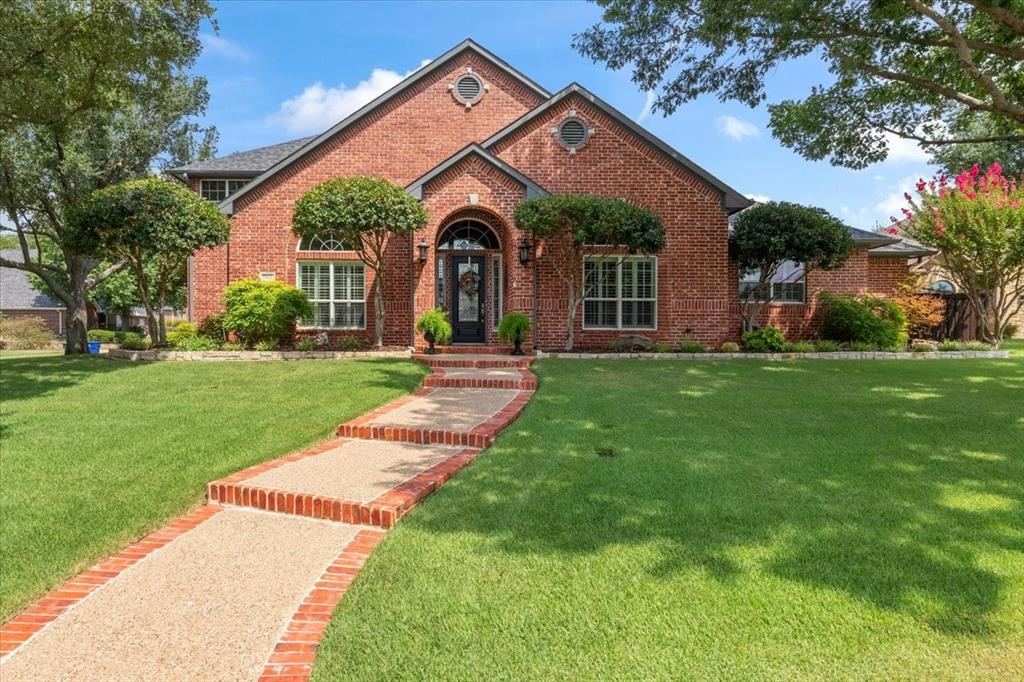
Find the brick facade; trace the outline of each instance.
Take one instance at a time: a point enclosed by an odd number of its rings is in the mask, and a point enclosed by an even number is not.
[[[294,202],[309,189],[327,180],[352,175],[377,175],[405,187],[472,143],[482,143],[533,110],[541,112],[490,145],[488,152],[551,193],[591,194],[624,198],[655,211],[667,228],[667,245],[657,256],[657,329],[631,331],[582,329],[582,307],[576,317],[576,342],[578,347],[602,347],[623,333],[639,333],[670,344],[688,336],[712,345],[737,338],[740,330],[736,270],[728,255],[728,216],[719,190],[646,141],[601,106],[574,92],[550,102],[498,63],[466,48],[430,71],[234,201],[230,244],[195,254],[190,310],[197,321],[220,310],[226,282],[267,273],[295,285],[298,259],[355,258],[352,254],[300,253],[290,225]],[[534,317],[534,344],[541,348],[559,348],[565,343],[568,295],[555,263],[561,256],[556,244],[541,244],[531,264],[521,265],[516,248],[524,235],[515,227],[512,211],[525,194],[523,184],[482,157],[472,154],[423,185],[422,199],[430,219],[426,227],[414,235],[391,242],[383,294],[386,304],[385,344],[422,344],[413,331],[415,319],[436,304],[437,235],[455,220],[470,218],[487,224],[499,239],[502,265],[503,312],[520,310]],[[837,273],[813,273],[808,283],[809,301],[815,290],[888,292],[907,272],[904,261],[881,262],[860,251]],[[813,334],[815,305],[773,306],[769,317],[795,335]],[[595,134],[573,155],[553,137],[552,128],[571,114],[583,119]],[[470,68],[488,87],[482,98],[469,109],[455,100],[448,86]],[[372,271],[366,271],[367,330],[331,332],[341,334],[373,338]],[[496,342],[491,284],[487,281],[487,341]],[[419,262],[416,245],[424,240],[430,247],[426,263]]]

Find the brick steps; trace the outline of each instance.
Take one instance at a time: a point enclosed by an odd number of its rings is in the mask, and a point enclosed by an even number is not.
[[[462,355],[437,355],[413,354],[413,359],[433,368],[442,368],[446,367],[459,368],[517,368],[528,369],[536,357],[531,356],[483,356],[478,358]]]
[[[426,377],[423,384],[424,388],[451,388],[494,389],[537,390],[537,379],[529,370],[517,368],[499,368],[517,370],[517,378],[496,378],[474,373],[455,375],[446,372],[444,367],[435,367],[430,375]]]

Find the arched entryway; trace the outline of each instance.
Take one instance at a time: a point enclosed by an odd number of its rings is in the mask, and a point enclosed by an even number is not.
[[[503,289],[503,270],[500,239],[493,226],[474,218],[460,218],[449,223],[438,233],[437,246],[436,289],[438,306],[448,310],[453,330],[452,343],[460,344],[486,343],[489,329],[494,329],[501,312]]]

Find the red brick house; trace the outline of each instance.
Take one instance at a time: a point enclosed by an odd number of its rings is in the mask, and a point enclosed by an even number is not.
[[[567,292],[553,265],[559,256],[557,245],[531,244],[513,222],[513,208],[526,197],[573,193],[621,197],[654,210],[668,232],[666,249],[650,258],[628,258],[616,266],[610,284],[587,300],[576,320],[578,347],[602,347],[622,334],[640,334],[672,344],[687,335],[714,345],[739,336],[738,273],[728,254],[729,218],[752,202],[576,83],[552,94],[479,45],[467,39],[322,134],[175,169],[170,173],[219,205],[233,220],[229,245],[196,253],[189,268],[189,315],[197,321],[220,310],[223,287],[232,280],[257,277],[279,279],[306,290],[318,312],[308,331],[372,338],[372,273],[328,233],[302,244],[291,230],[293,202],[314,186],[332,178],[355,175],[377,175],[401,185],[424,204],[430,219],[427,227],[410,238],[391,241],[391,263],[385,287],[387,345],[421,344],[414,332],[415,318],[439,304],[451,312],[456,343],[496,343],[496,322],[505,311],[522,311],[533,317],[537,348],[560,348],[566,336]],[[773,304],[770,316],[794,336],[813,334],[816,290],[888,292],[907,274],[908,252],[890,248],[898,239],[856,230],[858,250],[841,271],[815,274],[788,287],[785,302]],[[478,279],[476,296],[462,291],[470,279]]]

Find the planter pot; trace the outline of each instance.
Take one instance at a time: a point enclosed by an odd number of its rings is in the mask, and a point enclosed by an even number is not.
[[[514,342],[514,348],[511,355],[516,356],[521,356],[525,355],[521,347],[522,339],[521,334],[517,333]]]
[[[435,346],[435,338],[434,334],[430,333],[425,333],[424,337],[427,341],[429,345],[424,353],[432,355],[437,353]]]

